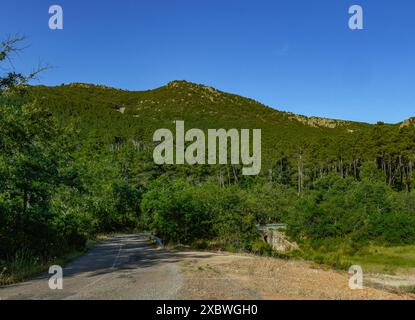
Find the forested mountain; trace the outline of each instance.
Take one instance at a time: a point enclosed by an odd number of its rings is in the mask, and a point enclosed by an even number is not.
[[[395,125],[379,123],[375,125],[355,122],[302,116],[276,110],[250,99],[219,91],[213,88],[184,81],[174,81],[158,89],[139,92],[132,92],[101,86],[78,83],[56,87],[37,86],[30,89],[31,95],[45,106],[65,124],[73,124],[78,128],[83,139],[95,139],[109,146],[131,143],[141,147],[151,145],[153,132],[160,128],[174,128],[173,120],[185,120],[186,129],[195,128],[205,129],[214,128],[252,128],[262,129],[262,142],[263,148],[262,173],[271,179],[296,186],[299,192],[312,182],[330,172],[334,172],[344,177],[351,176],[358,180],[362,162],[373,161],[383,173],[387,184],[399,190],[409,190],[413,188],[413,170],[415,158],[415,138],[414,122],[410,119]]]

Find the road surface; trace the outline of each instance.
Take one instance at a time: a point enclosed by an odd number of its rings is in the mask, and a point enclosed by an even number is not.
[[[127,235],[117,236],[96,246],[85,255],[63,268],[63,290],[50,290],[48,282],[50,275],[46,274],[35,278],[31,281],[0,288],[0,298],[4,300],[11,299],[175,299],[183,283],[179,269],[175,262],[180,258],[180,254],[176,252],[169,252],[157,249],[149,244],[148,235],[142,234],[138,235]]]

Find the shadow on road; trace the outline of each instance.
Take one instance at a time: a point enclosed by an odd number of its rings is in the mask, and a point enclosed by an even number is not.
[[[83,278],[89,278],[98,277],[98,281],[105,276],[115,272],[128,274],[132,272],[142,272],[155,270],[159,267],[189,259],[196,258],[200,259],[213,257],[214,253],[183,251],[160,249],[150,244],[148,234],[137,234],[135,235],[122,235],[116,236],[97,245],[91,249],[83,256],[71,262],[63,267],[63,274],[65,281],[72,279],[78,282]],[[7,290],[14,288],[19,291],[28,286],[35,286],[41,282],[43,289],[47,288],[48,279],[50,275],[46,273],[38,276],[29,281],[12,285],[1,287],[0,289]]]
[[[156,248],[150,244],[148,235],[138,235],[128,235],[116,236],[92,248],[87,254],[73,262],[68,264],[64,269],[64,274],[65,278],[71,277],[83,273],[87,273],[91,276],[101,275],[113,272],[115,270],[131,270],[141,268],[147,268],[154,267],[160,264],[169,263],[174,263],[191,258],[210,258],[214,254],[206,253],[199,253],[194,256],[191,252],[181,251],[174,251]]]

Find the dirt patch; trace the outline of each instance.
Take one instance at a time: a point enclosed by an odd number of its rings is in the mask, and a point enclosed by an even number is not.
[[[206,258],[200,259],[194,257],[181,262],[184,285],[181,293],[182,299],[267,299],[271,300],[292,299],[354,300],[381,299],[411,299],[415,297],[410,294],[389,292],[374,288],[365,288],[361,290],[351,290],[348,285],[349,277],[347,273],[324,269],[303,261],[258,257],[249,255],[219,254]]]

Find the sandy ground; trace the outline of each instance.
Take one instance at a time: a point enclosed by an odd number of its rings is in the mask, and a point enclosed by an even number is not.
[[[251,299],[288,300],[307,299],[341,300],[394,299],[414,299],[414,295],[390,292],[378,289],[365,287],[361,290],[351,290],[348,285],[349,275],[345,272],[339,272],[331,270],[326,270],[303,261],[285,260],[244,255],[223,254],[207,259],[195,259],[184,261],[182,267],[185,283],[181,292],[183,298],[188,299]]]

